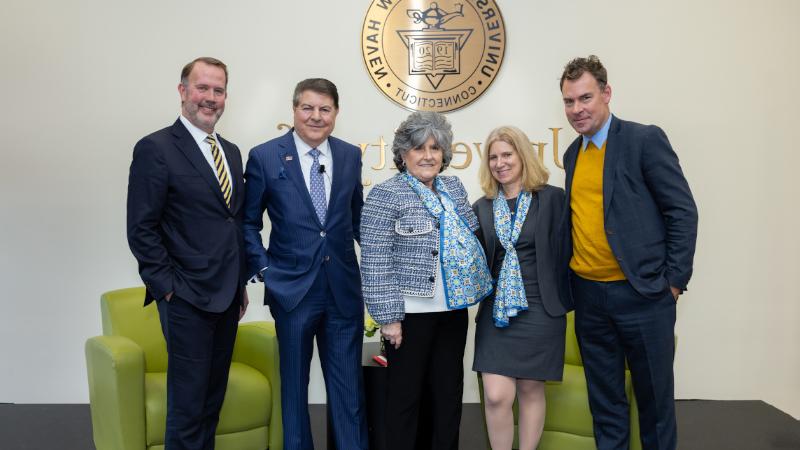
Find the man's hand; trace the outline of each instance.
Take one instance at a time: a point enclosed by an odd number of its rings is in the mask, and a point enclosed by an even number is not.
[[[248,306],[249,302],[248,294],[246,289],[244,289],[243,293],[243,297],[242,304],[240,308],[239,320],[241,320],[245,314],[246,311]]]
[[[681,289],[671,286],[670,288],[674,299],[676,302],[678,301],[678,297],[681,295],[682,291]]]
[[[380,330],[383,338],[393,345],[395,349],[399,349],[402,342],[402,329],[401,322],[395,322],[383,325],[382,325]]]

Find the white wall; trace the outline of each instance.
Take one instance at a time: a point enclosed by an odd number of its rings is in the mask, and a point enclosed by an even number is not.
[[[88,401],[83,345],[85,339],[101,332],[98,296],[104,291],[141,283],[125,240],[125,204],[127,172],[133,145],[141,136],[172,123],[180,110],[176,88],[180,66],[198,55],[212,55],[230,65],[229,105],[217,129],[245,150],[278,134],[276,123],[291,121],[290,94],[296,81],[309,76],[325,76],[338,84],[343,101],[335,135],[357,143],[391,139],[394,128],[407,114],[376,91],[360,60],[359,35],[368,1],[234,2],[227,6],[211,1],[102,1],[62,2],[52,1],[4,2],[0,28],[2,154],[0,266],[4,295],[0,304],[0,402],[35,403],[79,403]],[[562,127],[560,151],[575,137],[563,115],[557,81],[564,63],[573,56],[599,55],[608,68],[613,89],[612,110],[620,117],[663,126],[678,152],[700,209],[700,228],[694,278],[678,309],[677,396],[681,398],[762,399],[800,418],[800,296],[797,289],[800,217],[796,211],[800,90],[796,87],[800,64],[800,3],[793,0],[739,1],[537,1],[500,0],[508,31],[507,55],[498,79],[477,103],[449,115],[459,141],[480,142],[494,125],[513,123],[552,148],[548,127]],[[452,171],[464,178],[473,200],[480,196],[475,174],[476,159],[468,170]],[[258,303],[263,291],[258,287],[249,289],[255,301],[247,316],[248,321],[269,317]],[[312,403],[325,401],[318,368],[312,380]],[[478,401],[473,373],[467,370],[465,401]],[[547,158],[554,184],[563,185],[563,173]],[[365,178],[381,181],[393,172],[365,170]],[[369,149],[370,165],[377,161],[375,150]],[[471,343],[464,366],[471,366]]]

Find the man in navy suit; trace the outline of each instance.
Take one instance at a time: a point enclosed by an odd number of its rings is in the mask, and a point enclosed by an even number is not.
[[[611,115],[609,108],[611,93],[606,70],[596,56],[571,60],[564,69],[560,84],[567,120],[580,135],[563,155],[566,174],[567,218],[571,232],[571,286],[576,312],[576,332],[585,368],[596,443],[599,450],[629,448],[629,408],[624,389],[626,360],[630,370],[638,408],[642,446],[649,450],[672,450],[677,446],[673,367],[676,302],[691,278],[698,219],[696,206],[676,155],[661,128],[621,120]]]
[[[238,322],[247,307],[246,283],[246,259],[241,228],[244,186],[239,148],[216,133],[213,128],[224,110],[227,93],[227,67],[215,58],[201,57],[183,67],[178,88],[181,99],[181,114],[174,124],[142,138],[135,146],[130,170],[127,209],[127,229],[129,245],[139,264],[139,271],[146,288],[145,305],[156,300],[168,351],[166,450],[213,449],[216,428],[225,393]]]
[[[359,270],[353,244],[358,241],[363,195],[361,180],[361,154],[359,148],[331,136],[339,109],[337,87],[326,79],[307,79],[297,84],[293,97],[294,127],[288,133],[251,149],[246,169],[247,195],[245,205],[244,231],[250,271],[265,283],[265,300],[275,320],[279,344],[284,443],[286,450],[313,449],[308,410],[309,371],[315,337],[325,380],[329,410],[336,446],[339,450],[368,449],[361,365],[363,310]],[[263,213],[266,209],[271,223],[268,247],[262,244]]]

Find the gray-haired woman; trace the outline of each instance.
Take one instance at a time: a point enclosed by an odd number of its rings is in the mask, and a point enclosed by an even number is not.
[[[388,360],[387,424],[388,448],[407,450],[415,447],[420,400],[426,385],[431,391],[432,437],[431,448],[457,450],[463,386],[463,359],[468,323],[467,308],[491,293],[492,282],[482,247],[473,233],[478,227],[477,219],[469,204],[464,186],[456,177],[439,175],[448,165],[452,157],[452,128],[443,115],[431,112],[414,112],[397,129],[392,147],[395,163],[400,173],[376,186],[370,191],[362,211],[361,225],[362,287],[368,311],[380,325]]]

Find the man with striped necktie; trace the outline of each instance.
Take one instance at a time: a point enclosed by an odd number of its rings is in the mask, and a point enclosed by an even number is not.
[[[166,450],[213,449],[215,433],[225,393],[238,322],[247,306],[245,255],[241,228],[244,187],[241,155],[237,146],[221,137],[214,128],[224,109],[227,92],[227,67],[215,58],[200,57],[183,67],[178,89],[181,99],[181,115],[173,125],[146,136],[136,144],[130,169],[127,208],[127,228],[129,245],[139,264],[139,271],[146,288],[145,305],[156,300],[168,351]]]

